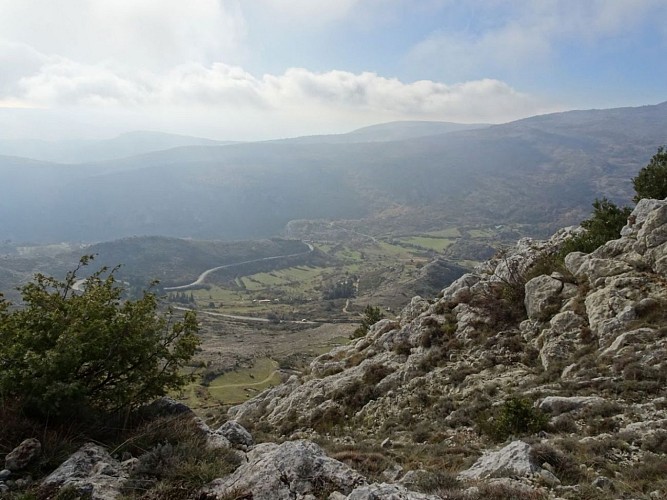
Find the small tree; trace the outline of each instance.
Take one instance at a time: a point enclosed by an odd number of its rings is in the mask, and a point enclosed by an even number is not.
[[[364,316],[362,319],[361,325],[352,333],[352,338],[358,338],[363,336],[367,333],[369,328],[374,324],[383,318],[384,316],[380,308],[367,305],[364,311]]]
[[[174,319],[170,310],[164,314],[158,314],[158,302],[155,294],[144,291],[142,297],[134,301],[122,300],[123,288],[116,283],[113,270],[109,272],[104,268],[86,278],[82,293],[73,290],[80,267],[87,265],[92,256],[82,258],[76,270],[69,273],[63,282],[37,273],[34,281],[20,288],[25,307],[12,309],[7,301],[0,297],[0,395],[17,399],[44,415],[68,415],[89,410],[108,412],[134,407],[182,386],[188,378],[181,369],[193,355],[198,344],[196,316],[189,311],[180,322]]]
[[[667,198],[667,152],[663,146],[658,148],[657,152],[651,159],[648,165],[641,169],[638,175],[632,180],[636,194],[632,200],[636,203],[645,198],[662,199]]]
[[[608,241],[619,238],[621,229],[627,223],[627,219],[632,210],[630,207],[619,207],[605,197],[601,199],[596,199],[593,204],[594,210],[592,215],[589,219],[582,221],[581,225],[586,231],[586,232],[567,241],[563,247],[562,251],[562,255],[575,251],[590,253]]]

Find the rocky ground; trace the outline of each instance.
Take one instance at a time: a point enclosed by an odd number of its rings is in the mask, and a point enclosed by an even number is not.
[[[379,321],[363,338],[316,358],[307,371],[229,411],[229,421],[215,432],[184,409],[183,417],[194,424],[206,447],[225,455],[218,474],[190,497],[212,499],[472,499],[485,498],[548,499],[667,498],[667,200],[640,200],[620,238],[609,242],[590,254],[571,253],[562,261],[556,256],[563,242],[579,229],[562,230],[545,242],[522,239],[514,249],[496,257],[454,282],[433,301],[416,297],[397,319]],[[53,492],[66,485],[93,498],[142,497],[131,485],[148,458],[139,453],[122,456],[88,444],[42,482],[42,487]],[[21,467],[7,462],[2,490],[24,479]],[[143,498],[172,498],[154,493],[152,485]]]

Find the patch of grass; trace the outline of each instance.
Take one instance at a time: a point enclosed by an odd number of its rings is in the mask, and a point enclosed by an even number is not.
[[[438,252],[443,252],[454,243],[454,240],[446,238],[442,238],[427,236],[414,236],[410,237],[404,237],[399,239],[400,242],[419,247],[428,250],[432,250]]]
[[[202,487],[214,479],[229,474],[240,464],[240,460],[234,451],[227,449],[211,449],[207,446],[206,437],[198,428],[191,417],[177,418],[172,417],[151,422],[145,427],[141,429],[136,437],[127,441],[117,451],[129,451],[139,455],[139,462],[130,475],[130,479],[123,491],[127,498],[168,498],[176,500],[190,498]]]
[[[278,363],[268,358],[260,358],[255,361],[254,365],[250,368],[228,372],[213,379],[208,386],[208,392],[214,398],[227,404],[239,403],[244,401],[269,387],[279,384],[281,380],[278,371]]]
[[[353,468],[372,481],[381,481],[381,473],[391,465],[391,461],[386,457],[384,453],[378,450],[368,449],[351,448],[342,450],[332,454],[332,458],[340,461]]]
[[[579,466],[579,463],[572,455],[564,453],[549,445],[545,444],[535,444],[531,450],[531,455],[534,461],[540,465],[546,463],[552,466],[554,473],[563,484],[568,485],[573,485],[579,483],[586,477]]]
[[[451,227],[438,231],[432,231],[424,234],[427,236],[438,237],[445,238],[456,238],[461,237],[461,231],[456,227]]]

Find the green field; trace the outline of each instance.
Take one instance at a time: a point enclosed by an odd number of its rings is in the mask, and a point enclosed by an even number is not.
[[[454,243],[454,239],[426,236],[414,236],[410,237],[399,238],[399,241],[426,249],[438,252],[443,252]]]
[[[426,233],[425,236],[428,236],[444,238],[456,238],[461,237],[461,233],[457,227],[452,227],[442,230],[438,231],[434,231]]]
[[[236,404],[244,401],[257,394],[267,388],[279,384],[281,380],[278,371],[278,363],[268,358],[261,358],[256,360],[252,368],[233,371],[224,374],[212,380],[207,389],[209,394],[218,401],[225,404]]]
[[[471,229],[467,231],[469,232],[468,233],[471,238],[492,238],[496,236],[496,232],[494,230],[490,229]]]

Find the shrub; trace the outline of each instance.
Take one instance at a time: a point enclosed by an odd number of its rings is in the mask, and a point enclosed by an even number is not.
[[[636,194],[632,201],[637,202],[644,198],[652,198],[661,200],[667,197],[667,152],[663,146],[658,148],[657,152],[651,159],[648,165],[641,169],[638,175],[632,179],[633,184]]]
[[[353,448],[351,449],[345,449],[332,454],[332,458],[340,461],[348,465],[367,477],[380,480],[382,477],[382,472],[392,464],[387,457],[380,451],[367,450],[362,448]]]
[[[105,267],[85,280],[83,293],[74,292],[73,287],[77,279],[76,272],[90,261],[90,256],[82,258],[76,270],[69,273],[64,282],[38,273],[33,281],[21,288],[24,307],[10,310],[10,304],[0,297],[0,396],[19,400],[41,415],[64,416],[89,409],[109,413],[134,407],[164,394],[169,390],[180,388],[189,379],[180,370],[193,355],[198,344],[196,316],[187,312],[182,321],[175,321],[170,311],[163,315],[158,314],[158,301],[153,293],[146,292],[136,301],[122,301],[123,288],[116,284],[113,270],[108,273]]]
[[[569,485],[576,484],[583,480],[584,476],[578,462],[573,456],[564,453],[546,444],[537,444],[531,447],[531,455],[534,461],[539,464],[548,463],[553,467],[554,474],[565,484]]]
[[[587,253],[592,252],[605,243],[611,240],[619,238],[621,230],[627,222],[627,219],[631,212],[631,207],[618,207],[614,203],[603,197],[602,199],[596,199],[593,204],[594,210],[592,215],[589,219],[582,221],[581,225],[587,232],[574,237],[564,243],[560,255],[563,257],[569,253],[576,251]]]
[[[508,437],[513,436],[535,433],[546,428],[548,421],[548,416],[533,406],[529,400],[516,397],[511,397],[501,406],[497,408],[491,414],[487,413],[482,415],[478,422],[478,426],[480,431],[488,436],[493,440],[499,442],[506,440]]]
[[[364,316],[362,320],[361,324],[353,333],[351,337],[352,339],[359,338],[365,336],[371,326],[382,319],[384,316],[380,308],[368,305],[364,310]]]
[[[139,456],[138,463],[132,470],[129,482],[124,488],[125,496],[131,498],[160,498],[181,499],[190,498],[202,487],[214,479],[231,472],[241,463],[239,457],[230,449],[213,449],[207,446],[206,437],[191,417],[169,417],[149,422],[142,428],[138,429],[135,435],[115,451],[128,451]]]

